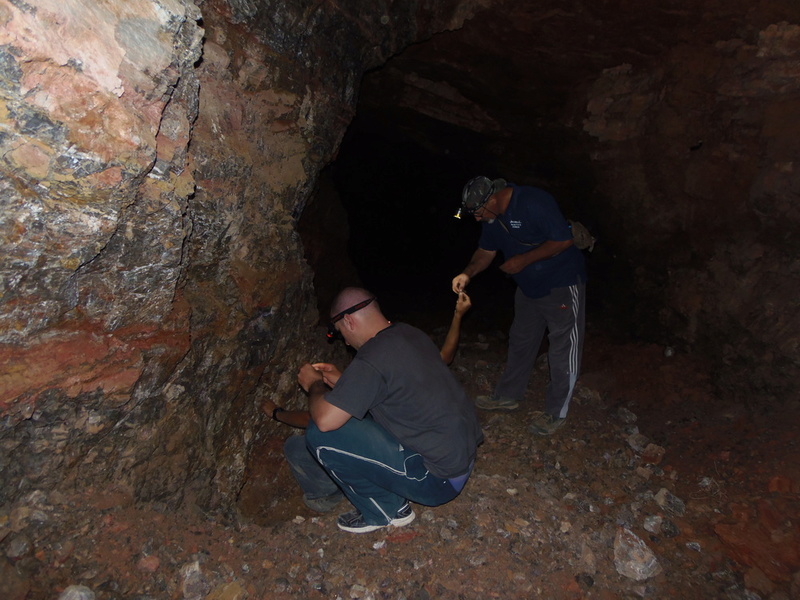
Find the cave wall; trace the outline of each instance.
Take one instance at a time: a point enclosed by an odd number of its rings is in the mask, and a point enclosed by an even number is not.
[[[328,3],[233,0],[131,0],[99,3],[73,0],[0,1],[0,171],[0,266],[2,293],[0,300],[0,504],[12,503],[32,490],[50,491],[67,485],[101,489],[113,484],[141,500],[175,505],[191,500],[205,507],[230,507],[242,483],[248,453],[260,424],[259,399],[269,393],[284,404],[298,401],[295,374],[298,364],[331,351],[320,345],[314,289],[295,226],[322,167],[332,159],[353,112],[361,74],[407,44],[470,17],[472,3],[427,3],[355,2],[344,8]]]
[[[593,167],[597,182],[594,199],[604,210],[602,229],[634,269],[631,321],[638,324],[641,335],[711,357],[717,364],[718,383],[734,397],[745,399],[753,393],[779,394],[796,391],[800,365],[800,312],[797,305],[800,286],[800,170],[797,163],[800,145],[800,23],[772,22],[747,36],[674,47],[645,69],[623,64],[604,70],[589,88],[572,120],[592,138]]]

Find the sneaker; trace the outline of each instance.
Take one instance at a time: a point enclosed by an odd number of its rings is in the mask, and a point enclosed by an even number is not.
[[[353,510],[338,516],[337,525],[341,530],[353,533],[366,533],[380,529],[388,525],[371,525],[366,523],[362,514],[357,510]]]
[[[501,396],[497,398],[493,396],[487,396],[477,396],[475,403],[478,408],[485,410],[500,410],[509,411],[518,408],[519,404],[517,401],[509,397]]]
[[[405,503],[397,512],[395,517],[387,524],[367,524],[362,514],[357,510],[353,510],[347,513],[340,515],[337,520],[337,525],[341,530],[353,533],[368,533],[391,525],[397,527],[405,526],[414,520],[415,514],[408,503]]]
[[[326,513],[332,511],[344,498],[344,494],[340,490],[330,495],[316,498],[308,498],[304,493],[303,498],[303,503],[312,511],[320,513]]]
[[[410,524],[415,518],[415,514],[413,510],[407,502],[397,511],[395,518],[391,520],[390,524],[396,527],[401,527]]]
[[[561,427],[562,427],[567,419],[554,417],[546,413],[537,413],[529,427],[529,431],[538,435],[551,435]]]

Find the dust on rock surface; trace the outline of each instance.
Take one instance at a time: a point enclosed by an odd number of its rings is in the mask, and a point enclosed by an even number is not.
[[[33,494],[2,518],[5,599],[53,599],[71,586],[85,585],[99,599],[386,598],[679,598],[786,599],[800,596],[800,549],[798,491],[800,472],[796,449],[798,404],[751,406],[715,396],[707,366],[690,357],[653,345],[615,342],[591,329],[587,336],[583,371],[566,426],[551,437],[535,437],[526,430],[534,412],[541,409],[547,377],[546,361],[538,361],[526,401],[517,411],[506,413],[479,412],[485,435],[472,478],[459,498],[441,507],[413,506],[418,516],[411,525],[356,536],[336,529],[335,515],[348,509],[345,502],[333,514],[314,515],[304,505],[281,452],[288,427],[259,446],[240,503],[241,515],[225,518],[188,509],[176,513],[155,505],[137,506],[125,491],[87,490],[81,494]],[[504,334],[476,334],[465,328],[453,370],[472,396],[489,392],[505,361]],[[640,540],[658,564],[646,574],[646,558],[629,540]]]

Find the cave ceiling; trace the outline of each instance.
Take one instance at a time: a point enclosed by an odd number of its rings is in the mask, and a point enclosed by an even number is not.
[[[606,69],[628,64],[635,69],[653,67],[665,53],[675,48],[701,46],[731,39],[752,40],[763,26],[798,15],[798,4],[783,0],[758,2],[706,0],[684,0],[668,2],[642,2],[629,0],[579,1],[550,1],[498,2],[477,13],[459,29],[440,33],[407,49],[364,78],[360,109],[381,111],[403,109],[485,134],[513,138],[515,132],[535,126],[548,128],[557,121],[569,122],[566,112],[585,110],[585,96],[579,94]],[[409,133],[424,137],[424,131],[413,132],[418,126],[408,123]],[[578,98],[584,98],[584,104],[570,105]]]

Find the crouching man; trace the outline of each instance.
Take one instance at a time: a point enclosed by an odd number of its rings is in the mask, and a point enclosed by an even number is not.
[[[306,364],[299,370],[298,381],[308,394],[311,419],[306,434],[307,445],[312,453],[345,493],[356,510],[339,516],[337,524],[341,530],[356,533],[370,532],[389,525],[404,526],[416,517],[408,501],[430,506],[441,505],[455,498],[462,490],[473,468],[477,446],[483,439],[474,406],[441,358],[439,351],[425,333],[407,324],[389,322],[382,313],[374,296],[362,288],[346,288],[335,298],[331,311],[330,333],[339,335],[359,352],[343,373],[328,363]]]

